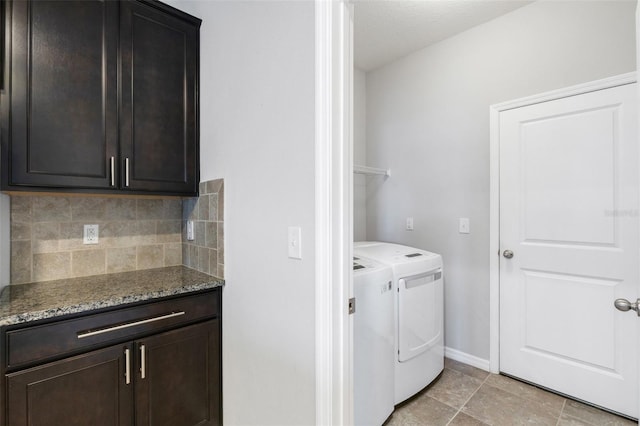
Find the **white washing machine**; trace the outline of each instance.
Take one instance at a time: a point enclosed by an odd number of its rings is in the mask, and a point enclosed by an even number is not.
[[[394,349],[395,345],[394,322],[394,310],[393,275],[390,267],[374,260],[354,256],[353,269],[354,293],[356,301],[354,321],[354,425],[381,426],[394,410]]]
[[[444,369],[443,308],[443,264],[441,255],[414,248],[390,243],[374,242],[355,242],[354,247],[354,256],[374,259],[391,267],[394,281],[395,357],[394,403],[397,404],[414,395],[433,381]]]

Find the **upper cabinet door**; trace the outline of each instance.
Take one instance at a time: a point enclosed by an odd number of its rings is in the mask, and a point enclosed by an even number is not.
[[[4,145],[3,154],[10,158],[5,164],[9,170],[3,171],[4,187],[14,185],[45,187],[90,188],[109,188],[118,184],[112,173],[112,158],[117,159],[117,93],[118,3],[111,1],[14,1],[11,8],[11,62],[10,129],[3,133]]]
[[[196,194],[198,181],[198,131],[197,94],[199,42],[199,20],[182,14],[169,14],[160,4],[154,3],[123,1],[121,5],[121,23],[120,32],[121,54],[121,113],[120,120],[121,174],[122,188],[137,191]]]

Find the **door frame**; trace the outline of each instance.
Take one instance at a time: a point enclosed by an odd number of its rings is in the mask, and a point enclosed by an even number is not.
[[[499,216],[500,200],[499,196],[500,184],[500,163],[499,150],[500,146],[499,121],[500,113],[507,110],[559,99],[637,82],[636,72],[632,72],[582,84],[576,85],[490,106],[490,245],[489,249],[490,265],[490,369],[491,373],[499,373],[500,369],[499,350],[500,346],[499,335],[499,324],[500,256],[500,220]]]
[[[316,393],[316,425],[353,425],[353,318],[348,312],[348,301],[353,293],[352,273],[353,211],[353,139],[352,119],[353,85],[353,5],[347,0],[315,0],[315,54],[316,60],[315,93],[316,97],[315,112],[315,233],[316,245],[315,273]]]
[[[636,0],[636,70],[640,70],[640,0]],[[635,88],[638,92],[638,99],[640,102],[640,85]],[[640,108],[638,108],[638,123],[640,123]],[[638,371],[640,371],[640,358],[638,361]],[[638,397],[638,405],[640,408],[640,394]],[[637,337],[639,344],[638,346],[640,347],[640,336]],[[638,419],[638,425],[640,425],[640,419]],[[638,381],[640,384],[640,377],[638,377]],[[637,142],[640,143],[640,140]],[[640,218],[637,219],[640,220]]]
[[[339,117],[350,119],[350,113],[346,113],[352,106],[352,84],[346,77],[353,70],[345,59],[345,50],[352,59],[353,42],[352,35],[352,10],[347,0],[333,2],[315,0],[316,22],[316,245],[317,252],[316,278],[316,424],[353,424],[352,346],[348,317],[343,301],[353,293],[350,266],[344,263],[345,255],[351,256],[352,210],[353,196],[349,180],[352,175],[352,165],[348,162],[332,167],[330,149],[350,157],[353,147],[352,134],[345,130]],[[636,81],[636,71],[620,76],[490,106],[490,328],[490,371],[499,373],[499,131],[499,113],[505,110],[595,90],[597,83],[610,87],[618,85]],[[640,0],[637,0],[636,19],[637,59],[640,70]],[[322,286],[331,282],[331,277],[338,277],[330,290]],[[331,78],[331,70],[339,73],[337,81]],[[343,300],[334,305],[335,294],[339,294]],[[350,26],[345,27],[345,13],[349,15]],[[330,210],[331,201],[339,202],[337,206]],[[338,34],[332,34],[332,28],[341,28]],[[335,138],[326,137],[337,131],[339,135]],[[338,221],[331,223],[332,217]]]

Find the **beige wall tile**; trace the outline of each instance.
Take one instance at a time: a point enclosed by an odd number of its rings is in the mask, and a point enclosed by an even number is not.
[[[224,184],[222,184],[219,191],[218,192],[218,205],[217,220],[220,221],[224,221]]]
[[[71,252],[59,252],[57,253],[37,253],[33,254],[33,281],[44,281],[71,277]]]
[[[32,196],[11,196],[11,222],[32,222]]]
[[[189,264],[188,266],[194,269],[198,269],[199,263],[198,256],[199,254],[198,247],[194,245],[190,244],[189,245]]]
[[[60,238],[59,229],[59,222],[40,222],[33,224],[32,237],[32,249],[33,253],[50,253],[59,251],[59,242]]]
[[[194,231],[195,237],[194,244],[201,247],[205,246],[205,222],[203,221],[196,221],[194,224]]]
[[[145,220],[162,219],[164,215],[164,204],[162,199],[137,199],[137,220]]]
[[[71,210],[69,198],[52,196],[33,197],[32,214],[32,218],[33,222],[67,221],[71,220]]]
[[[73,251],[71,260],[72,264],[72,276],[75,277],[103,274],[106,272],[106,255],[104,249],[96,249],[94,250],[87,250]]]
[[[70,198],[72,221],[100,221],[105,219],[106,207],[107,201],[103,198],[88,197],[86,198],[75,197]]]
[[[112,273],[134,271],[137,267],[136,256],[137,258],[137,250],[135,246],[131,247],[106,248],[106,273]]]
[[[31,270],[32,272],[32,263],[31,241],[11,241],[11,283],[26,283],[32,281]]]
[[[183,220],[181,223],[181,240],[183,244],[187,244],[188,242],[188,240],[186,238],[186,220]]]
[[[32,228],[31,223],[11,222],[11,228],[10,233],[11,231],[10,239],[11,241],[26,240],[31,240]]]
[[[186,266],[188,266],[190,265],[189,258],[189,245],[183,242],[181,245],[182,247],[182,264]]]
[[[207,192],[209,194],[218,193],[222,185],[223,181],[222,179],[217,179],[206,182]]]
[[[209,195],[201,195],[199,198],[198,205],[199,213],[198,211],[198,216],[200,220],[209,220],[209,212],[210,202]]]
[[[218,276],[218,255],[217,250],[215,250],[211,249],[210,251],[209,249],[209,272],[211,275]]]
[[[83,241],[84,224],[81,222],[61,222],[59,225],[59,251],[80,249],[84,248]]]
[[[205,222],[205,246],[213,249],[217,249],[218,245],[217,228],[217,222]]]
[[[198,220],[198,209],[196,208],[196,204],[197,198],[189,198],[183,200],[183,220]]]
[[[223,278],[223,280],[225,275],[224,272],[224,264],[220,263],[218,264],[217,273],[216,277]]]
[[[216,192],[215,194],[211,194],[209,197],[209,220],[212,221],[216,221],[218,220],[217,216],[218,204],[218,195]]]
[[[158,243],[170,243],[181,242],[182,239],[181,234],[181,220],[166,220],[164,221],[158,221],[156,230]]]
[[[218,222],[217,225],[217,233],[218,245],[218,249],[223,249],[224,247],[224,226],[223,222]]]
[[[137,268],[138,270],[162,267],[164,263],[164,253],[163,246],[159,244],[154,245],[146,245],[137,247]]]
[[[144,221],[136,221],[135,242],[136,245],[143,245],[154,244],[157,242],[156,227],[156,220],[146,220]]]
[[[126,220],[135,220],[137,216],[137,200],[135,199],[108,198],[105,207],[105,219],[109,221]]]
[[[138,240],[136,222],[134,221],[128,221],[123,220],[119,221],[109,221],[104,223],[100,230],[100,238],[105,247],[124,247],[135,246]]]
[[[171,266],[182,265],[182,243],[170,243],[168,244],[164,244],[164,266]]]
[[[168,220],[182,220],[182,206],[183,204],[181,199],[177,198],[173,198],[169,199],[163,199],[164,210],[163,219]]]
[[[200,182],[199,185],[199,195],[206,194],[207,187],[206,186],[206,182]]]
[[[209,272],[209,249],[208,249],[204,247],[198,247],[198,263],[197,270],[208,274]]]

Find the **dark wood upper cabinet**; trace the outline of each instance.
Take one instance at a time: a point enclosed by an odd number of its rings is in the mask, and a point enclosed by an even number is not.
[[[152,4],[137,2],[122,2],[121,7],[121,25],[120,29],[122,78],[120,140],[124,167],[121,176],[127,188],[152,191],[161,188],[177,192],[195,192],[197,135],[196,93],[198,76],[198,27],[195,22],[190,22],[156,9]]]
[[[102,1],[98,0],[62,1],[31,0],[27,1],[8,1],[3,5],[10,36],[4,45],[10,72],[0,101],[2,109],[2,190],[40,190],[182,195],[196,195],[199,178],[198,119],[199,20],[156,1]]]
[[[12,3],[10,128],[7,135],[10,140],[8,164],[2,164],[10,170],[10,184],[49,187],[108,188],[111,184],[109,160],[117,155],[117,96],[118,8],[117,3],[106,1],[17,1]]]

